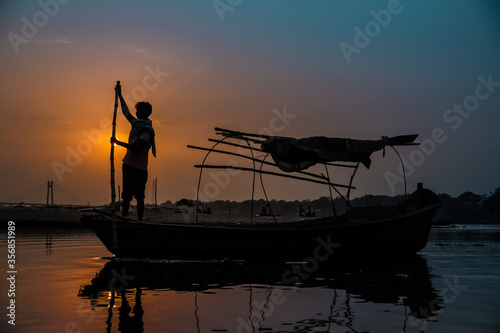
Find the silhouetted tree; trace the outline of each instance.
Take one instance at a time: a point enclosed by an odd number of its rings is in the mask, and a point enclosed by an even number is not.
[[[490,212],[496,212],[500,210],[500,188],[497,188],[492,196],[488,196],[484,199],[483,203],[487,208]]]
[[[476,204],[483,198],[479,195],[473,193],[473,192],[467,191],[469,192],[465,192],[458,197],[459,202],[463,204]]]

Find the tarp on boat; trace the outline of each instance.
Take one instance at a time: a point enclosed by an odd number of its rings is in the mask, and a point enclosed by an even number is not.
[[[379,140],[361,140],[345,138],[331,138],[320,136],[299,139],[278,137],[271,137],[262,144],[261,149],[266,152],[270,153],[277,166],[284,171],[290,172],[303,170],[318,163],[335,162],[360,162],[368,169],[371,163],[370,155],[374,152],[382,149],[386,146],[395,146],[411,144],[415,140],[418,135],[403,135],[405,136],[387,137],[383,137]]]

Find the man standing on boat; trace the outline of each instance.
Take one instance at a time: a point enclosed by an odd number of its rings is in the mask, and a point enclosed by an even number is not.
[[[121,107],[123,114],[132,126],[127,143],[119,141],[114,137],[111,138],[111,142],[128,149],[123,159],[122,171],[123,177],[123,188],[122,195],[123,203],[122,215],[127,216],[132,198],[135,196],[137,203],[137,214],[138,220],[143,220],[144,209],[145,187],[148,176],[147,170],[149,149],[151,148],[153,156],[156,157],[155,134],[152,125],[152,121],[148,119],[152,112],[152,107],[150,103],[146,102],[138,102],[135,106],[137,119],[131,114],[121,93],[121,88],[118,84],[115,90],[120,100]]]

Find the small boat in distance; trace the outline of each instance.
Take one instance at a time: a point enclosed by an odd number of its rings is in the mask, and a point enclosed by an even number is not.
[[[441,203],[436,194],[419,183],[416,191],[399,204],[392,206],[351,207],[349,201],[353,178],[360,164],[368,168],[371,162],[370,153],[387,147],[414,145],[415,135],[390,138],[384,137],[380,140],[359,140],[316,137],[297,140],[285,137],[275,137],[216,128],[217,133],[224,137],[220,140],[211,140],[216,144],[211,148],[187,146],[191,148],[208,151],[202,164],[194,167],[200,168],[199,191],[203,168],[231,168],[261,174],[267,174],[323,184],[334,190],[344,199],[347,209],[346,214],[338,214],[332,200],[332,216],[310,219],[298,218],[293,221],[282,222],[275,219],[264,222],[253,221],[254,213],[252,208],[249,221],[245,223],[219,223],[199,221],[196,214],[196,223],[185,223],[162,221],[156,223],[138,222],[122,218],[117,221],[117,232],[114,239],[111,218],[100,214],[86,214],[81,219],[91,227],[109,251],[119,257],[173,259],[190,260],[224,259],[241,260],[266,260],[270,259],[307,261],[313,257],[317,262],[338,257],[367,257],[374,256],[395,257],[415,254],[426,246],[434,215]],[[206,165],[205,161],[210,153],[226,154],[252,160],[253,169],[228,165]],[[328,175],[328,166],[351,168],[353,172],[348,185],[333,184]],[[249,149],[251,156],[214,148],[220,144]],[[325,165],[326,176],[303,171],[318,162]],[[253,151],[264,152],[272,156],[274,163],[253,157]],[[278,167],[281,173],[262,170],[263,165]],[[337,188],[347,189],[347,195],[341,194]],[[238,144],[242,139],[247,145]],[[112,240],[117,239],[116,245]]]

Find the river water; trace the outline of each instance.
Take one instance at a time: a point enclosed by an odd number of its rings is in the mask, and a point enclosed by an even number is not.
[[[0,332],[272,332],[500,332],[500,226],[467,224],[448,229],[432,229],[428,245],[415,257],[389,263],[322,263],[316,267],[305,266],[301,263],[193,262],[153,262],[114,260],[94,234],[84,229],[50,230],[16,229],[16,254],[14,272],[8,267],[6,233],[2,233],[0,249],[4,277],[0,282],[0,300],[2,311]],[[8,307],[15,300],[14,320]]]

